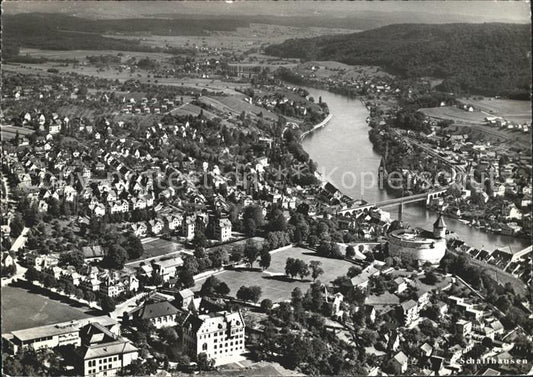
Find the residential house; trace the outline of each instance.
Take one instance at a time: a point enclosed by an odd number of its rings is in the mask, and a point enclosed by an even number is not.
[[[85,261],[88,262],[97,261],[101,261],[105,256],[105,254],[101,246],[97,245],[93,246],[88,246],[82,247],[82,252],[84,256]]]
[[[168,282],[170,279],[176,275],[177,268],[183,266],[183,260],[179,257],[169,259],[155,262],[152,262],[152,265],[154,272],[161,276],[164,282]]]
[[[408,357],[401,351],[400,350],[392,359],[393,363],[397,365],[399,368],[402,374],[403,374],[407,371],[408,363]]]
[[[191,240],[194,238],[195,234],[196,220],[194,216],[187,216],[183,219],[182,224],[182,236],[186,238],[187,240]]]
[[[187,310],[191,302],[194,298],[194,294],[191,290],[187,288],[179,291],[176,297],[176,299],[182,310]]]
[[[219,219],[215,220],[214,233],[214,238],[221,242],[225,242],[229,240],[231,238],[232,230],[232,224],[230,220],[226,218],[221,218],[223,219]]]
[[[418,303],[415,301],[411,299],[400,304],[401,308],[405,321],[405,325],[407,326],[414,322],[414,321],[418,319],[419,315],[419,310]]]

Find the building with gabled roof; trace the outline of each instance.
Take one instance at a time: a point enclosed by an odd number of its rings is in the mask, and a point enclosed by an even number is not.
[[[177,325],[177,315],[180,311],[168,301],[155,302],[145,303],[132,311],[130,314],[135,319],[149,320],[156,328],[171,327]]]
[[[81,348],[77,350],[80,357],[81,371],[80,375],[92,377],[115,376],[120,369],[128,365],[138,357],[138,349],[127,340],[110,331],[105,327],[97,323],[92,323],[80,329]]]
[[[182,326],[183,332],[182,342],[183,350],[190,356],[195,358],[201,353],[205,353],[209,359],[214,359],[217,365],[229,363],[239,359],[245,348],[245,325],[242,315],[239,311],[233,312],[222,311],[220,312],[212,312],[208,314],[190,314],[185,320]]]

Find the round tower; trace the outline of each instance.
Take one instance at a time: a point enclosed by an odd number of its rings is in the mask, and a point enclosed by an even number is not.
[[[442,214],[439,214],[439,216],[433,226],[433,233],[435,238],[440,239],[445,238],[446,232],[446,225],[442,216]]]

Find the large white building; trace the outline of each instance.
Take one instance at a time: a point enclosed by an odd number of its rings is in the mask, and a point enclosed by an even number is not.
[[[27,349],[31,349],[35,350],[42,349],[51,349],[57,347],[71,344],[77,346],[81,346],[80,329],[91,323],[98,323],[112,332],[119,335],[120,327],[117,321],[108,316],[102,316],[48,325],[20,330],[13,331],[10,333],[2,334],[2,338],[6,340],[13,353],[17,353],[22,350]]]
[[[446,226],[441,214],[434,224],[432,232],[421,229],[399,229],[391,232],[388,237],[389,245],[389,256],[397,256],[406,261],[418,261],[420,265],[428,262],[434,265],[438,264],[445,254],[446,248]]]
[[[183,323],[183,333],[182,342],[183,350],[192,357],[195,358],[201,353],[205,353],[209,359],[215,360],[215,364],[219,365],[232,362],[239,359],[245,349],[245,326],[243,318],[240,312],[235,312],[231,313],[226,311],[207,314],[190,314]]]

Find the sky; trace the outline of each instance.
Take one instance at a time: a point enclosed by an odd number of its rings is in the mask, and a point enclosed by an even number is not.
[[[441,18],[445,22],[453,22],[455,18],[459,22],[515,22],[526,23],[530,22],[530,5],[528,1],[504,1],[500,0],[470,1],[355,1],[351,2],[345,1],[229,1],[109,1],[98,2],[90,1],[2,1],[3,10],[8,14],[24,12],[58,12],[93,18],[114,18],[147,17],[158,15],[236,15],[317,16],[347,17],[368,14],[395,13],[401,16],[407,21],[423,22],[425,16],[432,21]]]

